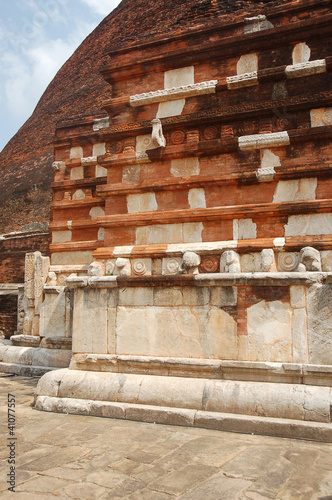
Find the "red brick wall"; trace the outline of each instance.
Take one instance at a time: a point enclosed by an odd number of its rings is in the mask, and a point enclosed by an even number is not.
[[[29,252],[39,251],[44,255],[49,255],[49,234],[40,234],[36,234],[27,236],[16,236],[7,238],[4,240],[0,241],[0,283],[24,283],[25,254]]]

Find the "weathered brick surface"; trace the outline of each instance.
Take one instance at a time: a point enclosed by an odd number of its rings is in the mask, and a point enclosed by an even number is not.
[[[0,241],[0,283],[24,283],[24,276],[25,254],[29,252],[38,251],[42,252],[43,255],[49,255],[49,234],[36,234],[25,237],[23,236],[9,237],[4,240]]]
[[[6,338],[8,338],[15,333],[17,326],[17,295],[5,295],[0,297],[0,330],[4,333]]]

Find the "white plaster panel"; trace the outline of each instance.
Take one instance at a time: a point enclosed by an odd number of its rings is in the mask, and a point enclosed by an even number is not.
[[[72,239],[72,231],[68,230],[64,230],[66,231],[53,231],[52,234],[52,243],[59,243],[70,242]]]
[[[157,211],[158,207],[156,200],[155,193],[143,193],[141,194],[137,194],[127,195],[127,207],[128,213],[138,213],[142,212]]]
[[[153,244],[161,244],[184,243],[199,242],[203,240],[201,235],[203,228],[203,224],[199,222],[200,223],[170,224],[157,225],[138,227],[136,230],[136,245]]]
[[[188,199],[190,207],[191,208],[206,208],[206,205],[205,192],[203,188],[193,188],[195,189],[190,189],[188,193]]]
[[[89,214],[91,218],[93,220],[100,216],[104,216],[105,214],[105,212],[103,208],[101,207],[94,207],[90,210]]]
[[[72,147],[70,150],[70,159],[84,158],[83,157],[83,148],[79,146],[75,147]]]
[[[191,158],[186,158],[176,159],[171,161],[171,174],[175,177],[184,177],[196,175],[199,175],[200,171],[199,159],[195,157]]]
[[[81,165],[80,167],[77,167],[71,168],[70,173],[70,179],[72,180],[76,180],[83,179],[84,177],[84,169]]]
[[[74,252],[59,252],[51,254],[51,265],[85,265],[89,264],[94,260],[92,256],[92,251],[78,251]]]
[[[93,145],[93,156],[105,155],[106,151],[106,143],[98,143]]]
[[[266,149],[261,152],[261,168],[265,169],[270,168],[278,167],[282,165],[281,164],[279,156],[268,149]]]
[[[283,181],[279,181],[276,188],[273,199],[273,202],[295,201],[308,200],[312,200],[316,199],[317,178],[309,178],[305,179],[299,179]]]
[[[159,105],[157,113],[156,118],[163,118],[181,115],[185,105],[185,99],[178,99],[178,100],[162,102]]]
[[[107,177],[107,169],[99,165],[96,165],[95,172],[96,177]]]
[[[255,52],[250,54],[242,55],[237,63],[237,75],[242,75],[242,74],[254,72],[258,70],[258,56]]]
[[[81,200],[85,199],[85,194],[83,190],[79,189],[80,190],[76,190],[72,197],[72,200]]]
[[[332,234],[332,213],[320,213],[322,214],[300,215],[289,216],[288,220],[288,224],[285,225],[285,236],[300,236],[311,235]]]
[[[289,304],[278,301],[269,302],[261,301],[247,309],[248,354],[248,360],[253,361],[292,362],[292,310]]]
[[[292,59],[293,65],[296,64],[308,62],[310,58],[311,51],[307,44],[303,42],[296,44],[293,50],[292,55]]]
[[[166,89],[194,84],[194,66],[189,66],[187,67],[179,68],[174,70],[164,71],[164,88]]]
[[[243,239],[255,239],[257,236],[257,227],[256,223],[253,223],[252,219],[234,219],[233,222],[233,238],[234,240]]]

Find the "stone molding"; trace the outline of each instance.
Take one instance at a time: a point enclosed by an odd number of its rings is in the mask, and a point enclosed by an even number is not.
[[[153,276],[127,277],[113,276],[91,277],[92,278],[74,276],[67,278],[66,284],[69,289],[84,288],[88,287],[93,288],[102,288],[131,287],[144,286],[149,287],[152,285],[157,286],[196,286],[200,287],[221,286],[242,286],[246,285],[253,286],[279,286],[302,285],[309,285],[317,283],[330,283],[332,280],[332,272],[255,272],[247,273],[241,272],[233,273],[221,272],[212,274],[176,275],[172,277],[168,276]]]
[[[321,59],[323,60],[318,60],[305,62],[286,66],[285,71],[286,77],[290,79],[302,77],[326,72],[326,59]]]
[[[235,380],[285,383],[295,383],[309,385],[315,384],[325,386],[330,386],[332,382],[332,365],[316,365],[297,363],[260,362],[246,361],[240,361],[192,358],[180,358],[126,355],[106,354],[81,354],[73,354],[70,369],[94,371],[130,373],[162,374],[202,378],[209,378],[225,380]]]
[[[246,73],[229,77],[226,77],[227,87],[229,89],[233,89],[245,87],[253,86],[258,84],[258,80],[257,71],[253,71],[255,72]]]
[[[242,136],[238,138],[238,144],[240,150],[251,150],[275,147],[285,146],[290,144],[290,140],[287,130],[282,132],[271,133],[261,134],[257,134]]]
[[[164,102],[172,100],[176,100],[199,95],[215,93],[218,80],[211,80],[194,84],[155,91],[146,93],[138,94],[130,96],[130,105],[133,107],[142,106],[148,104]]]

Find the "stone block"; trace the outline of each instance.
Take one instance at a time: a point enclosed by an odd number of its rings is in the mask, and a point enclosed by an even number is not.
[[[156,118],[163,118],[181,115],[185,105],[186,100],[184,99],[176,99],[178,100],[173,100],[160,103],[158,109],[157,113]]]
[[[72,200],[83,200],[87,197],[86,196],[83,190],[80,189],[75,191],[72,197]]]
[[[162,287],[157,287],[153,289],[153,302],[155,306],[178,306],[183,304],[182,290],[180,288],[170,287],[160,288]]]
[[[318,60],[305,62],[286,66],[285,73],[288,79],[304,77],[326,72],[326,63],[325,59],[321,59],[323,60]]]
[[[253,239],[257,238],[257,227],[256,223],[253,223],[252,219],[236,219],[234,220],[233,221],[233,238],[234,240],[243,239]]]
[[[244,272],[259,272],[261,267],[261,257],[260,253],[254,252],[256,253],[245,254],[240,256],[241,271]]]
[[[73,180],[79,180],[84,178],[84,168],[81,166],[77,167],[74,167],[70,169],[70,179]]]
[[[178,68],[174,70],[164,71],[164,88],[166,89],[183,86],[194,84],[194,66],[187,66],[189,67]]]
[[[288,133],[285,131],[281,132],[256,134],[238,137],[239,150],[250,150],[282,146],[289,145],[290,141]]]
[[[136,213],[154,211],[158,210],[158,207],[155,195],[155,193],[143,193],[141,194],[135,194],[127,195],[127,207],[128,213]]]
[[[75,290],[74,300],[73,331],[73,352],[78,353],[107,353],[107,310],[108,290],[104,289],[95,289],[86,288]]]
[[[322,251],[321,253],[321,257],[322,271],[325,272],[331,272],[332,270],[332,251],[330,250],[326,251]]]
[[[310,58],[311,51],[309,47],[305,42],[300,42],[302,43],[297,43],[294,48],[292,54],[292,60],[294,66],[296,64],[308,62]]]
[[[102,177],[107,177],[107,168],[105,168],[99,165],[96,165],[95,170],[95,174],[97,178]]]
[[[331,320],[332,314],[332,285],[318,285],[313,285],[307,289],[308,337],[309,363],[315,364],[330,365],[332,357],[332,324]]]
[[[106,151],[106,143],[97,143],[93,145],[93,156],[96,156],[105,155]]]
[[[72,241],[72,231],[70,230],[66,230],[64,231],[53,231],[52,234],[52,243],[59,243],[68,242]]]
[[[269,302],[261,301],[247,309],[248,354],[248,360],[257,361],[292,362],[292,310],[289,304],[278,301]]]
[[[146,405],[128,405],[126,412],[126,419],[157,423],[171,425],[193,426],[195,413],[195,410],[184,409],[165,407],[161,407]]]
[[[67,306],[66,293],[61,287],[55,290],[55,293],[45,294],[44,300],[41,307],[40,322],[40,335],[43,337],[49,337],[54,338],[66,336],[66,310]]]
[[[288,222],[285,226],[285,236],[303,236],[328,234],[332,233],[332,213],[318,213],[320,214],[300,215],[293,215],[288,217]]]
[[[166,258],[162,259],[162,274],[165,275],[174,275],[179,273],[179,270],[182,260],[181,258],[172,257],[170,258]]]
[[[283,181],[279,181],[277,185],[275,193],[274,192],[273,202],[299,201],[306,200],[312,200],[316,199],[317,178],[304,178],[302,179],[291,180]]]
[[[102,129],[105,128],[109,127],[110,123],[110,121],[109,117],[105,117],[100,119],[95,119],[93,123],[93,131],[97,131]]]
[[[246,54],[241,56],[237,63],[237,75],[242,75],[242,74],[254,72],[258,70],[258,57],[257,53],[249,53],[251,54]]]
[[[328,108],[322,108],[312,109],[310,112],[311,126],[313,127],[326,126],[332,125],[332,108],[330,107]]]
[[[285,272],[291,272],[296,270],[300,262],[299,254],[294,252],[280,252],[278,255],[278,271]]]
[[[188,200],[190,208],[206,208],[205,191],[202,187],[197,189],[190,189],[188,193]]]
[[[92,220],[93,218],[93,220],[97,219],[97,217],[106,215],[105,214],[105,212],[103,208],[101,207],[94,207],[90,210],[89,214]]]
[[[69,252],[53,253],[51,256],[51,265],[86,265],[90,264],[93,260],[92,251],[77,251],[73,252]]]
[[[152,259],[147,259],[141,258],[143,259],[133,259],[132,262],[132,274],[135,276],[140,276],[151,275],[152,273]]]
[[[76,146],[78,147],[74,147],[70,148],[70,159],[75,159],[84,157],[83,156],[83,148],[80,146]]]
[[[117,354],[122,354],[183,357],[198,358],[225,359],[229,358],[233,359],[236,352],[236,326],[233,318],[224,311],[206,306],[196,306],[158,307],[154,306],[149,308],[139,307],[128,308],[124,307],[118,307],[116,331],[117,335]]]
[[[117,418],[122,419],[126,418],[126,410],[128,406],[127,404],[115,403],[104,402],[102,406],[102,415],[103,417],[112,418]]]
[[[200,171],[199,158],[194,157],[192,158],[185,158],[175,159],[171,161],[171,174],[175,177],[186,177],[195,175],[199,175]]]
[[[296,309],[293,311],[292,328],[292,359],[294,363],[308,363],[308,346],[307,323],[307,317],[305,309]]]
[[[130,287],[126,288],[119,288],[119,295],[118,304],[121,306],[146,306],[153,305],[154,301],[154,289],[149,287]]]
[[[182,290],[183,304],[190,306],[203,306],[209,304],[210,300],[210,291],[209,287],[183,287]]]
[[[211,299],[210,303],[216,307],[235,306],[237,305],[237,287],[225,286],[221,287],[211,287]]]
[[[291,305],[294,309],[305,308],[306,304],[306,290],[304,286],[297,285],[294,285],[290,286],[290,303]]]
[[[155,225],[138,227],[136,230],[136,245],[157,244],[186,243],[202,241],[202,236],[203,224],[199,222],[197,223],[184,223]]]

